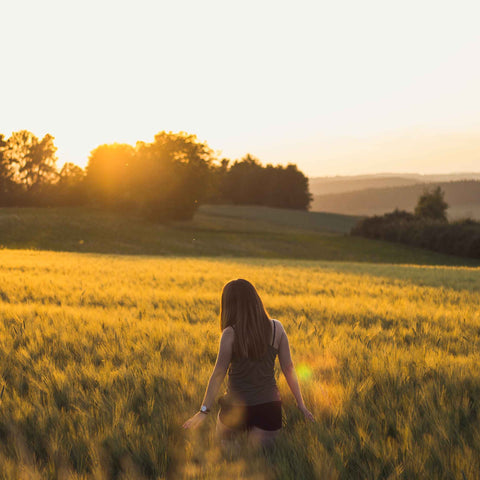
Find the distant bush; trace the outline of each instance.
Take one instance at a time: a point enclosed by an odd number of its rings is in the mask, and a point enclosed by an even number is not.
[[[449,223],[442,220],[437,220],[422,218],[407,212],[397,210],[382,216],[367,217],[361,220],[352,228],[351,234],[376,239],[398,242],[432,250],[443,253],[474,258],[480,258],[480,223],[468,218]]]

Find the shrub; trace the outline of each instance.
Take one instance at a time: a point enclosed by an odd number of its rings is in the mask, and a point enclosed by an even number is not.
[[[444,253],[475,258],[480,258],[480,223],[470,219],[464,219],[456,222],[448,223],[440,219],[423,218],[404,211],[395,210],[382,216],[374,216],[361,219],[352,229],[350,234],[370,238],[403,243]]]

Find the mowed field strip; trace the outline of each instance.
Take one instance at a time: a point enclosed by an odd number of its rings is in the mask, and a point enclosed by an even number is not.
[[[102,254],[0,249],[0,478],[67,478],[249,478],[312,479],[419,478],[478,479],[480,468],[479,408],[480,404],[480,272],[479,268],[379,264],[300,260],[126,256]],[[278,383],[284,402],[284,427],[274,451],[265,457],[248,450],[225,458],[217,448],[213,432],[218,406],[199,431],[185,432],[180,425],[199,408],[216,356],[220,335],[218,315],[221,289],[229,279],[245,277],[256,286],[270,315],[284,323],[307,406],[317,418],[317,424],[306,424],[277,366]]]

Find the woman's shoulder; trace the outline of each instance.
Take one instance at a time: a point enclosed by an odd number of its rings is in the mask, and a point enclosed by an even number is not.
[[[275,338],[281,338],[285,332],[284,328],[282,324],[279,320],[275,319],[271,319],[274,325],[275,331]]]
[[[234,334],[234,326],[230,325],[226,327],[222,330],[222,335],[233,336]]]
[[[222,330],[221,339],[220,338],[220,343],[230,347],[230,349],[233,345],[234,341],[234,329],[230,326],[228,326]]]
[[[273,319],[273,318],[271,319],[274,324],[276,328],[281,328],[279,329],[284,330],[282,323],[277,319]]]

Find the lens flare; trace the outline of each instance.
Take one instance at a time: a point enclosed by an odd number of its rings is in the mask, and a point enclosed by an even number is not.
[[[299,378],[303,381],[308,381],[310,380],[312,376],[312,372],[311,368],[307,365],[302,363],[297,368],[297,374]]]
[[[232,405],[222,411],[222,422],[230,428],[236,429],[240,429],[245,422],[246,418],[246,408],[242,405]]]

